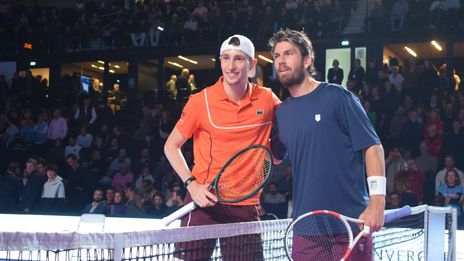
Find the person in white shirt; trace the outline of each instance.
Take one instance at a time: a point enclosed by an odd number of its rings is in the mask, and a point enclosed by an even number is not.
[[[91,134],[87,132],[88,130],[87,126],[82,126],[80,129],[80,134],[77,136],[76,143],[78,145],[83,149],[90,148],[92,144],[93,138],[92,134]]]
[[[73,154],[79,159],[80,157],[79,158],[81,148],[82,147],[76,144],[76,140],[74,137],[70,137],[68,141],[68,145],[65,148],[64,158],[67,158],[68,155]]]
[[[48,180],[44,183],[42,192],[40,208],[41,211],[50,212],[58,211],[62,209],[64,203],[65,195],[65,190],[64,185],[62,179],[58,174],[58,167],[53,164],[49,164],[46,169],[46,173]]]
[[[269,193],[265,193],[263,201],[266,203],[270,203],[275,204],[282,203],[286,202],[285,197],[284,195],[278,192],[278,186],[276,182],[271,182],[269,185],[268,190],[269,188]]]

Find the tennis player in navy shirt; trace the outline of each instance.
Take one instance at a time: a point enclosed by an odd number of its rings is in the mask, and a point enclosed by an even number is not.
[[[316,209],[325,209],[335,211],[344,215],[363,220],[370,229],[371,233],[377,231],[383,226],[384,220],[385,196],[384,152],[381,143],[358,98],[352,93],[339,85],[315,81],[314,53],[312,45],[308,37],[302,32],[286,29],[276,33],[269,41],[277,74],[282,85],[288,89],[291,96],[283,102],[277,110],[274,126],[274,137],[278,137],[277,142],[272,142],[274,157],[282,159],[286,154],[292,166],[293,181],[293,218]],[[348,260],[373,260],[372,239],[370,234],[360,240]],[[293,246],[294,260],[298,260],[298,249]]]

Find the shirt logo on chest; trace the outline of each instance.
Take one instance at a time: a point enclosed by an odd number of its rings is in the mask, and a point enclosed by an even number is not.
[[[264,110],[263,109],[259,109],[257,110],[256,111],[256,115],[263,115],[264,114]]]
[[[321,115],[319,114],[315,114],[314,118],[316,122],[319,122],[321,119]]]

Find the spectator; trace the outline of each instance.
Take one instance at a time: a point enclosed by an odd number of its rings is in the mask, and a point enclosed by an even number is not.
[[[106,102],[103,98],[99,98],[97,102],[97,106],[95,109],[96,116],[95,127],[96,130],[101,129],[103,125],[111,126],[113,123],[114,119],[113,113],[110,108]]]
[[[401,200],[403,205],[415,206],[419,205],[419,202],[416,196],[411,190],[411,185],[407,177],[400,177],[395,180],[395,191],[396,191],[400,194]]]
[[[75,154],[71,154],[66,157],[67,167],[63,173],[63,179],[65,180],[65,184],[67,184],[66,195],[68,195],[70,211],[74,213],[80,213],[85,205],[91,198],[91,187],[89,184],[89,179],[90,174],[87,169],[81,166],[77,157]]]
[[[49,124],[48,131],[48,139],[53,141],[58,139],[63,140],[66,136],[68,132],[68,126],[65,118],[62,117],[60,109],[55,109],[53,112],[53,117],[50,122]]]
[[[40,208],[41,211],[50,213],[63,211],[65,207],[65,190],[64,185],[62,181],[63,180],[58,174],[58,168],[55,164],[51,164],[47,166],[46,173],[48,179],[43,186],[42,195],[41,197]]]
[[[39,112],[37,122],[34,124],[33,129],[32,141],[33,145],[33,152],[38,155],[43,152],[48,150],[47,138],[48,130],[48,125],[46,113],[43,112]]]
[[[188,99],[190,94],[190,88],[189,90],[188,79],[189,71],[187,68],[183,68],[181,72],[176,81],[177,96],[176,97],[177,102],[182,104],[187,102]]]
[[[443,150],[444,154],[448,155],[452,155],[455,160],[456,158],[456,166],[462,170],[464,167],[464,133],[459,121],[454,119],[452,126],[452,130],[446,133],[444,139],[444,143]]]
[[[405,205],[402,203],[402,199],[401,196],[398,192],[394,191],[388,194],[388,204],[386,205],[386,209],[395,209],[403,207]]]
[[[96,214],[102,214],[106,215],[106,206],[104,201],[103,200],[103,191],[99,189],[96,189],[93,194],[93,201],[85,206],[83,210],[82,211],[83,214],[87,213]]]
[[[424,200],[424,196],[423,185],[425,182],[425,175],[421,172],[418,170],[417,166],[414,161],[414,160],[411,159],[403,163],[400,170],[397,174],[395,178],[395,181],[399,179],[406,178],[408,181],[410,185],[411,192],[415,195],[419,202],[423,202]]]
[[[344,78],[344,76],[343,69],[339,68],[339,61],[336,59],[334,59],[332,63],[333,67],[328,70],[328,74],[327,79],[329,83],[332,83],[341,84]]]
[[[19,164],[16,162],[10,162],[6,171],[0,175],[0,202],[3,202],[0,205],[0,213],[9,213],[16,212],[18,208],[19,199],[21,191],[22,184],[20,178],[18,177],[19,173]]]
[[[437,159],[435,156],[431,155],[428,149],[428,146],[426,142],[421,142],[420,145],[420,154],[419,156],[415,158],[415,161],[419,171],[420,171],[425,174],[426,173],[435,173],[437,169]]]
[[[113,172],[119,171],[120,170],[122,165],[124,164],[128,166],[129,167],[131,166],[131,162],[130,158],[128,158],[127,154],[127,150],[124,148],[120,148],[119,150],[118,157],[116,158],[111,162],[110,169]]]
[[[446,173],[450,170],[454,170],[458,175],[459,179],[461,183],[461,187],[464,187],[464,173],[460,170],[455,167],[455,162],[453,156],[449,155],[448,154],[445,158],[444,163],[445,167],[436,174],[435,181],[435,195],[439,195],[439,189],[442,184],[445,184],[446,180]]]
[[[462,215],[462,208],[461,206],[464,201],[463,190],[460,179],[456,170],[452,169],[448,169],[445,175],[445,182],[440,185],[438,192],[440,196],[444,198],[444,206],[450,206],[456,209],[457,215],[460,220]]]
[[[400,169],[402,164],[404,163],[404,159],[402,157],[400,151],[397,147],[393,147],[389,152],[388,156],[385,162],[386,170],[386,176],[387,182],[386,187],[387,193],[389,193],[393,192],[395,188],[395,184],[396,176]]]
[[[77,158],[80,159],[80,155],[81,145],[80,147],[77,143],[76,145],[76,141],[75,137],[69,137],[68,141],[68,145],[65,147],[64,152],[64,158],[67,158],[70,154],[76,155]]]
[[[440,119],[439,114],[440,113],[436,110],[432,110],[431,112],[430,110],[429,118],[426,122],[424,126],[424,130],[426,131],[428,130],[430,126],[434,125],[436,127],[437,131],[437,135],[440,137],[442,137],[444,133],[444,122]]]
[[[132,173],[133,172],[130,172],[129,164],[125,163],[121,163],[120,166],[119,172],[116,173],[112,181],[112,187],[116,190],[120,191],[124,189],[125,185],[130,184],[134,181],[134,177]]]
[[[80,130],[80,134],[77,136],[76,141],[76,145],[81,147],[81,149],[79,152],[80,154],[83,158],[88,160],[90,157],[90,148],[92,144],[93,140],[93,135],[88,132],[88,127],[86,126],[81,126]]]
[[[438,131],[436,126],[434,125],[430,125],[426,131],[426,133],[424,141],[427,145],[429,149],[429,152],[433,155],[438,159],[440,159],[441,158],[443,142],[443,138],[438,135]]]
[[[168,213],[172,213],[181,208],[185,204],[184,201],[186,195],[186,191],[182,189],[173,189],[171,196],[171,200],[172,204],[168,209],[167,211]]]
[[[283,194],[279,193],[278,186],[279,185],[275,182],[271,182],[268,187],[268,193],[264,194],[264,196],[263,201],[266,203],[277,204],[286,202],[285,197]]]
[[[397,66],[391,66],[390,68],[390,72],[391,72],[388,78],[389,78],[389,80],[396,90],[398,94],[402,94],[402,91],[404,78],[399,72],[399,67]],[[399,0],[401,1],[403,0]]]
[[[388,138],[389,139],[389,143],[394,144],[401,144],[401,135],[403,131],[403,128],[409,121],[408,115],[407,117],[403,106],[398,106],[392,119],[390,123],[389,134],[390,134]]]
[[[165,203],[165,199],[163,195],[161,193],[157,193],[153,195],[153,209],[149,212],[146,213],[157,218],[162,218],[168,214],[168,208]]]
[[[354,64],[349,73],[348,78],[349,81],[353,81],[355,85],[355,91],[357,94],[362,87],[365,75],[365,71],[363,67],[361,65],[361,60],[357,58],[356,58],[354,62]]]
[[[74,115],[74,118],[79,126],[92,126],[93,123],[97,120],[97,116],[95,108],[91,105],[91,101],[89,96],[85,96],[82,101],[82,105],[79,106]]]
[[[23,184],[21,200],[20,209],[23,213],[29,213],[38,209],[42,191],[43,187],[43,180],[39,173],[38,173],[36,169],[37,165],[37,161],[31,158],[26,161],[26,167],[23,173]]]
[[[396,0],[394,4],[393,5],[391,12],[390,21],[391,31],[393,32],[400,31],[404,29],[405,20],[409,10],[409,4],[407,0]]]
[[[422,140],[424,135],[423,126],[422,124],[418,122],[417,110],[413,110],[408,113],[409,120],[404,126],[401,133],[401,143],[404,148],[410,151],[413,157],[416,157],[418,154],[419,145]],[[429,149],[430,151],[430,146]]]
[[[144,215],[144,209],[143,204],[142,197],[137,193],[133,184],[129,183],[128,185],[127,183],[124,189],[125,195],[127,199],[126,206],[126,215],[132,217],[139,217]]]
[[[126,206],[124,202],[123,195],[123,193],[119,191],[116,191],[114,194],[114,201],[110,208],[110,216],[124,216],[126,213]]]
[[[150,180],[154,185],[155,181],[148,166],[144,166],[146,167],[143,167],[139,177],[137,179],[135,183],[136,189],[140,191],[141,190],[142,190],[144,184],[143,184],[145,180]]]
[[[105,213],[110,213],[111,208],[111,204],[112,206],[114,202],[114,198],[115,190],[113,188],[109,188],[105,190],[105,204],[107,208],[107,212]]]

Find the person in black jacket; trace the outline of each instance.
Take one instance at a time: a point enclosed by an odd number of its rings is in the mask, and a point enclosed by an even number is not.
[[[21,195],[20,211],[25,213],[29,213],[36,210],[41,197],[42,190],[44,182],[43,177],[36,171],[37,161],[31,158],[26,161],[26,167],[23,174],[23,187]]]
[[[327,79],[329,83],[332,83],[341,84],[344,78],[344,74],[343,69],[339,68],[339,61],[336,59],[334,59],[332,65],[334,66],[328,70],[328,74]]]
[[[21,179],[17,176],[15,172],[19,171],[19,167],[17,162],[10,162],[6,171],[0,174],[0,213],[10,213],[18,211],[18,202],[21,191]]]

